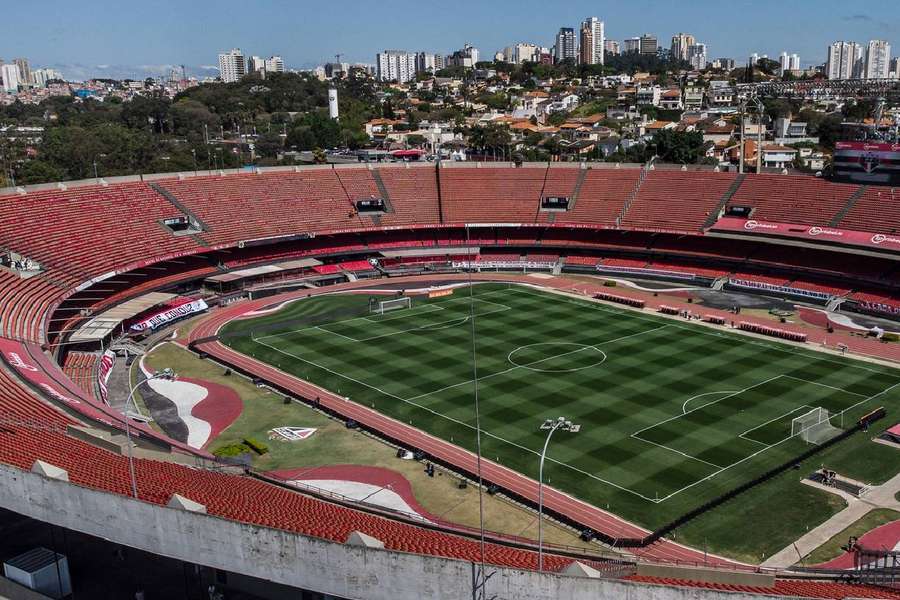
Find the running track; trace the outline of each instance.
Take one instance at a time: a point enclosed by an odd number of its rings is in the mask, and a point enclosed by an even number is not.
[[[476,457],[473,453],[327,391],[238,352],[218,342],[200,343],[197,348],[224,362],[256,375],[301,397],[309,399],[318,397],[323,406],[392,438],[422,450],[438,459],[471,473],[477,472]],[[189,337],[189,342],[215,336],[223,325],[252,311],[293,299],[345,290],[372,288],[388,282],[392,284],[421,281],[460,281],[464,276],[454,274],[399,277],[386,280],[350,282],[320,289],[307,289],[251,301],[237,303],[213,312],[194,328]],[[548,486],[544,486],[544,503],[546,507],[588,527],[613,537],[645,537],[649,532],[627,521]],[[668,540],[661,540],[646,548],[635,550],[633,554],[659,561],[720,566],[741,567],[738,563],[692,549]],[[499,464],[481,459],[483,478],[536,503],[538,496],[537,482]],[[472,280],[525,283],[574,293],[587,294],[609,290],[597,284],[578,282],[559,277],[540,279],[521,275],[473,274]],[[878,342],[840,336],[852,350],[869,355],[880,349],[879,358],[900,358],[900,349],[892,349]],[[673,298],[654,298],[651,294],[620,287],[614,293],[644,300],[650,310],[662,303],[673,304]],[[684,304],[705,314],[718,314],[730,321],[733,316],[724,311],[690,305]],[[781,324],[781,328],[810,333],[808,328]],[[769,321],[742,316],[739,320],[771,325]]]

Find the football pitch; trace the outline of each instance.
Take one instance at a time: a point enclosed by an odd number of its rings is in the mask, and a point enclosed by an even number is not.
[[[222,331],[222,341],[240,351],[467,449],[475,449],[475,396],[477,388],[484,455],[536,479],[539,455],[547,433],[539,428],[544,420],[562,416],[581,426],[579,431],[555,433],[545,468],[545,480],[557,488],[652,528],[803,452],[808,445],[792,432],[793,419],[820,407],[830,412],[834,427],[849,427],[862,415],[880,406],[895,407],[900,396],[900,373],[894,369],[662,317],[515,285],[480,284],[441,298],[413,300],[412,306],[380,314],[369,313],[369,295],[329,295],[300,300],[266,316],[233,322]]]

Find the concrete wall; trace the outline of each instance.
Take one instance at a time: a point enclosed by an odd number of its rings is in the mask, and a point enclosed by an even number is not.
[[[4,577],[0,575],[0,600],[51,600],[49,596],[36,592]]]
[[[0,464],[0,506],[35,519],[164,556],[346,598],[372,600],[420,600],[424,598],[463,600],[471,599],[472,563],[433,557],[348,546],[210,516],[171,509],[65,483]],[[759,600],[766,597],[731,593],[708,592],[699,589],[640,585],[617,581],[577,578],[498,568],[488,582],[488,596],[506,599],[541,600],[564,598],[575,600],[685,600],[701,598],[712,600]]]

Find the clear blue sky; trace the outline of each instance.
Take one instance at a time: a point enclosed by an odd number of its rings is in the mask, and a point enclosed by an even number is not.
[[[201,67],[215,65],[217,52],[235,46],[252,55],[282,54],[289,68],[307,68],[331,59],[339,51],[351,62],[374,62],[374,53],[386,48],[448,52],[468,41],[478,47],[486,58],[502,47],[521,40],[549,46],[559,26],[576,26],[586,16],[598,16],[606,22],[607,38],[619,40],[647,32],[656,34],[666,47],[672,34],[684,30],[709,45],[712,57],[731,57],[741,61],[752,51],[776,56],[783,50],[800,53],[803,65],[824,62],[826,45],[838,38],[862,42],[876,38],[891,41],[894,55],[900,54],[900,0],[870,0],[863,2],[828,0],[612,0],[602,1],[502,0],[334,0],[322,2],[305,0],[35,0],[31,2],[6,2],[3,12],[4,32],[0,40],[0,58],[29,57],[35,66],[59,66],[68,77],[109,74],[116,77],[132,71],[137,75],[160,73],[168,65],[186,64],[193,73],[204,73]]]

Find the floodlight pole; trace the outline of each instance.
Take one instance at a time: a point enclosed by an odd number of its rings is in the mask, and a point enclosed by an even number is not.
[[[572,431],[573,427],[572,423],[563,417],[559,417],[558,419],[554,420],[549,419],[544,422],[544,426],[549,430],[541,453],[539,467],[539,504],[538,537],[538,571],[543,573],[543,472],[544,464],[548,447],[553,434],[556,430],[561,428],[567,431]]]
[[[132,491],[132,495],[136,500],[138,497],[138,493],[135,466],[134,465],[133,446],[131,436],[128,411],[128,407],[129,403],[134,403],[134,396],[139,387],[153,380],[161,379],[170,380],[175,379],[175,374],[172,369],[168,368],[157,372],[137,383],[132,387],[123,408],[123,415],[124,419],[126,436],[128,445],[128,455],[129,469]],[[135,413],[140,414],[135,403]]]

